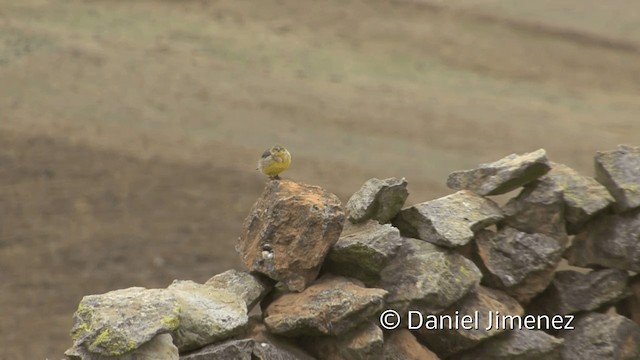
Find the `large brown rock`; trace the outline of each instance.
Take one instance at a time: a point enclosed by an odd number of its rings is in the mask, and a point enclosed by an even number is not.
[[[241,254],[243,262],[251,271],[257,271],[286,284],[289,289],[295,291],[303,291],[317,276],[323,261],[331,246],[337,242],[343,227],[345,217],[338,197],[319,187],[297,183],[289,180],[272,180],[267,183],[261,196],[254,205],[244,222],[242,232],[236,244],[236,250]]]
[[[640,147],[635,147],[624,145],[619,145],[617,149],[610,151],[598,152],[595,157],[595,163],[596,179],[606,187],[616,200],[615,207],[620,213],[640,206]]]
[[[451,360],[537,360],[541,359],[548,360],[567,360],[561,357],[561,352],[563,341],[545,333],[546,332],[535,330],[517,329],[511,330],[500,336],[494,337],[482,343],[475,348],[469,350],[463,354],[452,357]],[[592,359],[586,355],[582,360]]]
[[[555,239],[543,234],[530,234],[505,226],[496,233],[485,229],[477,234],[475,243],[477,247],[475,258],[477,263],[483,274],[483,283],[490,287],[501,289],[522,303],[526,303],[535,296],[544,290],[553,278],[554,271],[561,259],[563,248]]]
[[[264,312],[264,322],[268,330],[273,333],[287,336],[316,335],[340,335],[363,323],[376,313],[382,309],[387,291],[380,289],[364,288],[359,281],[335,276],[323,276],[315,283],[300,293],[288,293],[281,296],[270,303]]]
[[[400,329],[386,333],[384,348],[384,360],[439,360],[438,356],[430,350],[418,342],[409,330],[405,329]]]
[[[479,168],[461,171],[457,171],[449,175],[447,182],[448,187],[455,190],[470,190],[481,195],[496,195],[506,193],[534,180],[548,172],[550,168],[544,149],[540,149],[533,152],[520,155],[512,154],[493,163],[481,164]]]
[[[404,204],[409,194],[407,190],[407,182],[405,179],[389,178],[382,180],[376,178],[372,178],[365,183],[348,201],[346,207],[348,218],[352,223],[357,223],[366,221],[370,219],[375,220],[382,224],[387,223],[398,213]]]
[[[441,198],[418,204],[402,210],[392,223],[399,229],[404,236],[421,239],[439,245],[454,247],[465,245],[473,238],[474,232],[498,222],[503,218],[502,212],[498,205],[491,200],[478,195],[470,191],[463,190]]]

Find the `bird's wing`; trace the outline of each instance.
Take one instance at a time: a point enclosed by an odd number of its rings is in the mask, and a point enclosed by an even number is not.
[[[266,149],[268,150],[265,150],[261,156],[262,159],[269,157],[271,154],[271,153],[270,149]]]

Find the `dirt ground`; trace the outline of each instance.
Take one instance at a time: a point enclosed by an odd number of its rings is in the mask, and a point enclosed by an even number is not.
[[[131,286],[164,287],[176,278],[203,282],[218,272],[241,267],[233,248],[244,217],[261,191],[265,180],[254,170],[258,156],[268,147],[279,142],[291,149],[294,164],[284,177],[325,187],[345,201],[369,177],[407,177],[411,204],[447,194],[446,174],[515,153],[545,148],[550,158],[591,175],[594,152],[626,143],[640,146],[640,5],[635,1],[611,0],[616,6],[602,7],[600,1],[538,1],[516,6],[505,0],[415,1],[210,0],[162,1],[0,0],[0,359],[59,359],[70,344],[71,317],[82,296]]]

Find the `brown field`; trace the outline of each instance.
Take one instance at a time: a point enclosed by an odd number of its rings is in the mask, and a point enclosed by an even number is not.
[[[369,177],[407,177],[411,204],[444,195],[446,174],[513,153],[545,148],[550,158],[591,175],[593,153],[624,143],[640,145],[640,3],[629,0],[596,1],[548,0],[527,3],[502,0],[417,1],[205,0],[160,1],[0,0],[0,359],[59,359],[70,343],[71,316],[82,296],[130,286],[165,287],[175,278],[202,281],[219,272],[240,265],[233,247],[245,215],[262,189],[264,178],[253,169],[260,153],[275,142],[285,144],[293,154],[293,165],[284,177],[325,187],[345,200]]]

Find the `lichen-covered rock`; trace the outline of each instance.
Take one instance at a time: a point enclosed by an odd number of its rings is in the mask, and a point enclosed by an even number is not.
[[[181,352],[194,349],[232,336],[239,333],[247,324],[248,320],[246,304],[241,297],[226,290],[219,289],[189,281],[180,281],[176,280],[168,287],[167,291],[171,292],[178,301],[180,312],[179,316],[180,326],[172,332],[174,342]]]
[[[368,286],[372,286],[380,280],[380,273],[394,255],[395,256],[403,242],[398,229],[388,224],[381,225],[375,221],[370,221],[362,225],[354,226],[348,234],[343,233],[337,243],[333,245],[325,260],[324,269],[332,273],[355,278],[362,281]]]
[[[114,357],[91,353],[85,347],[73,347],[65,352],[65,354],[69,360],[113,360],[117,358],[119,360],[179,360],[179,355],[177,347],[173,344],[171,334],[157,334],[153,339],[143,344],[138,348],[118,357]]]
[[[392,223],[399,229],[404,236],[418,238],[439,245],[453,247],[465,245],[473,238],[474,232],[498,222],[503,218],[502,212],[496,203],[470,191],[463,190],[441,198],[415,205],[402,210]]]
[[[339,198],[319,187],[297,183],[289,180],[273,180],[268,182],[261,196],[251,210],[243,225],[243,230],[236,244],[236,250],[241,254],[243,263],[252,271],[260,272],[275,280],[282,281],[291,291],[303,291],[317,276],[323,261],[331,246],[337,242],[343,227],[344,217]]]
[[[399,253],[381,273],[381,281],[379,286],[390,292],[386,299],[388,306],[404,314],[408,309],[421,311],[425,313],[439,313],[463,297],[478,286],[481,276],[480,270],[471,261],[449,249],[439,247],[430,243],[415,239],[407,238]]]
[[[616,309],[618,313],[622,315],[627,317],[636,323],[640,325],[640,275],[634,275],[629,281],[629,291],[630,295],[622,300],[616,305]]]
[[[501,327],[492,326],[487,330],[490,324],[490,315],[498,312],[502,315],[520,316],[524,314],[524,310],[518,302],[501,291],[479,286],[477,290],[471,293],[439,315],[449,315],[453,319],[456,315],[460,318],[467,316],[468,319],[473,319],[475,326],[458,326],[454,323],[442,329],[427,329],[426,325],[417,330],[416,337],[439,355],[445,358],[476,346],[487,339],[504,331]]]
[[[363,222],[370,219],[377,220],[380,224],[388,223],[400,210],[404,204],[409,194],[407,190],[407,182],[405,179],[389,178],[382,180],[376,178],[372,178],[365,183],[348,201],[346,207],[348,218],[352,223],[356,223]]]
[[[564,346],[562,350],[562,360],[631,360],[640,359],[640,325],[636,324],[630,320],[622,316],[614,314],[587,313],[577,318],[573,330],[564,330],[558,335],[564,339]]]
[[[545,291],[535,298],[530,307],[530,312],[541,314],[572,314],[578,312],[595,310],[606,304],[613,303],[627,295],[627,287],[628,275],[625,271],[614,269],[604,269],[585,273],[569,270],[560,271],[556,272],[554,278]]]
[[[480,164],[479,168],[461,171],[457,171],[449,175],[447,182],[448,187],[455,190],[470,190],[481,195],[496,195],[508,192],[526,184],[538,178],[548,172],[550,168],[546,153],[544,149],[540,149],[533,152],[520,155],[512,154],[493,163]]]
[[[476,262],[482,271],[483,275],[483,283],[490,287],[501,289],[522,303],[526,303],[535,296],[544,290],[553,278],[554,271],[561,259],[563,248],[554,238],[541,234],[530,234],[505,226],[496,233],[485,229],[477,234],[475,243],[477,248],[476,256]]]
[[[631,271],[640,272],[640,209],[614,215],[604,214],[589,222],[583,231],[574,237],[572,245],[568,250],[565,255],[571,265],[586,267],[596,267],[601,266]]]
[[[384,339],[383,332],[374,322],[365,322],[356,328],[338,337],[329,336],[315,337],[309,337],[304,339],[305,347],[319,360],[383,360],[383,345]]]
[[[545,333],[546,332],[535,330],[511,330],[500,336],[493,337],[461,355],[452,357],[455,360],[537,360],[541,359],[550,360],[565,360],[561,356],[561,352],[563,341]],[[589,357],[582,357],[583,360],[593,359]]]
[[[420,344],[408,329],[398,329],[390,332],[386,335],[384,345],[384,360],[439,360],[438,356],[427,348]]]
[[[568,242],[565,219],[565,208],[562,191],[555,186],[549,179],[544,180],[535,181],[525,186],[523,190],[515,197],[509,200],[503,208],[505,216],[503,223],[522,232],[543,234],[551,237],[557,240],[560,245],[566,246]]]
[[[634,147],[620,144],[616,150],[602,152],[598,152],[595,157],[595,165],[596,179],[606,187],[616,200],[614,207],[620,212],[626,211],[640,206],[640,147]]]
[[[290,293],[282,295],[269,304],[264,312],[264,322],[268,330],[273,333],[288,336],[315,335],[339,335],[348,331],[369,318],[382,309],[383,301],[387,291],[381,289],[367,288],[362,287],[357,280],[333,276],[323,276],[315,283],[300,293]]]
[[[226,290],[235,294],[242,298],[245,302],[248,310],[250,310],[273,288],[273,284],[271,280],[258,273],[254,274],[236,270],[228,270],[209,279],[204,285],[220,289]]]
[[[570,234],[574,234],[580,230],[585,223],[595,215],[613,204],[614,199],[604,186],[603,186],[594,179],[580,174],[576,171],[565,165],[551,162],[552,168],[548,173],[539,180],[544,183],[549,187],[561,191],[565,209],[564,213],[567,224],[567,229]]]
[[[153,339],[156,335],[173,331],[180,325],[180,309],[178,301],[174,295],[164,289],[145,289],[138,286],[97,295],[91,295],[83,297],[73,317],[74,323],[71,334],[73,342],[73,348],[84,348],[90,353],[113,357],[127,354]]]

